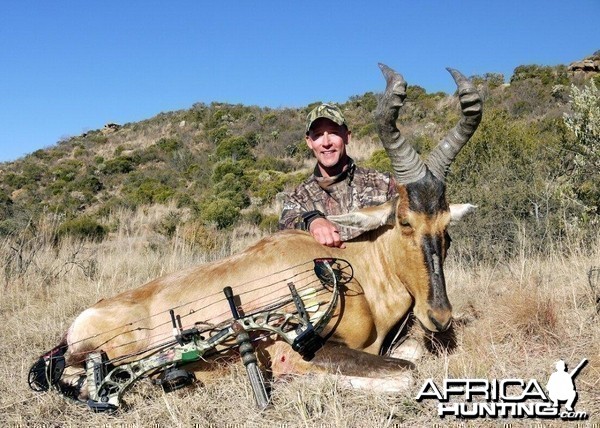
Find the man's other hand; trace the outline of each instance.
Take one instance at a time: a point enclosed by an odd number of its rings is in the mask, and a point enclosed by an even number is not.
[[[320,218],[313,220],[310,224],[309,231],[316,241],[323,245],[331,247],[346,248],[345,244],[341,240],[339,231],[332,222],[324,218]]]

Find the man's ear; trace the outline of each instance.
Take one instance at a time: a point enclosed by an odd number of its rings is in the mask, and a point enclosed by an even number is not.
[[[308,135],[306,135],[305,138],[306,143],[310,150],[312,150],[312,141]]]
[[[395,225],[396,210],[398,195],[382,205],[367,207],[361,209],[347,214],[327,216],[327,219],[341,226],[362,230],[364,232],[376,229],[384,225]]]

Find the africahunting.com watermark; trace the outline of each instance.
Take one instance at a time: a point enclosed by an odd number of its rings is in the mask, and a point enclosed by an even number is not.
[[[587,359],[583,359],[572,371],[568,372],[565,362],[561,360],[555,363],[555,371],[549,376],[545,390],[536,379],[449,379],[437,384],[433,379],[427,379],[415,397],[418,402],[425,400],[438,400],[437,408],[438,414],[441,418],[452,416],[459,418],[536,418],[570,420],[587,420],[589,415],[584,411],[574,409],[578,396],[575,384],[575,378],[581,370],[587,363]]]

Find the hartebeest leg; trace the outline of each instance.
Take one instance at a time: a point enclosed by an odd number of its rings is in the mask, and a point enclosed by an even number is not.
[[[268,349],[273,377],[276,378],[291,374],[300,374],[320,372],[338,375],[349,386],[360,389],[367,389],[384,392],[396,392],[405,390],[412,385],[412,376],[411,369],[415,368],[411,362],[399,359],[379,356],[332,343],[327,343],[310,362],[305,361],[285,343],[277,342]]]

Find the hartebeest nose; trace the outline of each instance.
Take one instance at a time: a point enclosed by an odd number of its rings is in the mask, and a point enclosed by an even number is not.
[[[429,319],[436,328],[438,332],[443,332],[447,330],[450,326],[452,321],[452,313],[451,309],[435,310],[428,310],[428,315]]]

